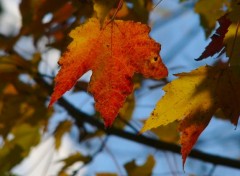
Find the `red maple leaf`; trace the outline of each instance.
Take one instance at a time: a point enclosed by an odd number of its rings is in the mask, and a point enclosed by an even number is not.
[[[69,44],[68,49],[63,55],[59,61],[61,68],[55,79],[56,84],[49,105],[50,106],[67,91],[72,88],[79,78],[87,71],[92,70],[93,72],[88,89],[93,96],[96,102],[95,106],[102,116],[105,122],[105,126],[111,126],[120,109],[123,105],[126,98],[133,90],[132,79],[134,73],[140,73],[147,77],[159,79],[167,76],[168,72],[160,57],[159,53],[161,48],[159,44],[149,37],[150,28],[146,25],[130,21],[125,21],[117,20],[112,22],[106,21],[102,28],[101,28],[98,20],[94,18],[82,26],[78,27],[69,34],[74,40]]]

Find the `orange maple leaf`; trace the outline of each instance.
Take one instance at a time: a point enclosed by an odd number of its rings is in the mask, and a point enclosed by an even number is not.
[[[88,89],[93,96],[96,102],[95,106],[97,111],[99,111],[104,120],[106,127],[111,126],[126,98],[133,90],[132,78],[135,73],[142,73],[145,77],[149,77],[159,79],[167,76],[168,72],[167,69],[163,63],[159,54],[161,48],[159,44],[149,37],[150,28],[146,25],[130,21],[126,21],[116,20],[111,22],[107,21],[103,24],[103,28],[100,27],[100,22],[96,18],[92,18],[85,24],[70,32],[70,36],[74,40],[69,44],[68,49],[59,60],[59,64],[61,68],[55,79],[56,84],[49,105],[50,106],[67,91],[72,88],[78,79],[87,71],[92,70],[93,72]]]

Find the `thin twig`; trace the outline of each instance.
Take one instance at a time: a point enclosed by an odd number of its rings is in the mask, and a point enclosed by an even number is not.
[[[111,151],[107,146],[106,144],[104,147],[106,151],[107,151],[109,155],[112,159],[115,164],[118,171],[119,175],[123,175],[121,171],[121,168],[116,158]]]
[[[216,169],[216,165],[214,164],[209,173],[208,176],[212,176],[214,173]]]
[[[91,155],[91,160],[89,160],[89,161],[84,163],[84,165],[80,166],[77,170],[73,171],[72,175],[70,176],[76,176],[80,170],[93,161],[94,158],[101,152],[102,152],[102,151],[104,148],[106,144],[108,139],[109,139],[109,136],[107,136],[104,138],[105,139],[100,141],[102,142],[98,150]]]
[[[159,0],[156,5],[152,8],[152,10],[156,8],[163,0]]]

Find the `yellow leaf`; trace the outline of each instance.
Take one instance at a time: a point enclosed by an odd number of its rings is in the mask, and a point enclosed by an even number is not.
[[[85,156],[78,152],[75,153],[69,156],[68,157],[61,160],[60,161],[60,162],[64,162],[64,164],[60,171],[59,171],[58,175],[59,175],[65,172],[65,170],[74,164],[78,162],[80,162],[87,163],[91,161],[93,159],[89,156]]]
[[[239,67],[232,67],[224,66],[226,67],[214,66],[216,67],[204,66],[206,67],[201,67],[189,73],[176,74],[179,78],[166,85],[163,89],[166,93],[164,97],[158,102],[156,107],[142,129],[141,132],[157,127],[161,125],[166,125],[176,120],[181,120],[180,126],[182,150],[183,164],[185,161],[187,156],[196,142],[199,136],[206,127],[217,109],[221,108],[226,118],[230,120],[233,124],[237,125],[240,114],[240,71]]]
[[[136,165],[135,160],[134,160],[130,162],[125,164],[124,166],[128,174],[128,176],[150,176],[152,174],[152,170],[155,164],[155,160],[153,156],[151,155],[149,155],[146,161],[143,165],[140,166]]]
[[[55,148],[58,149],[59,149],[59,148],[61,145],[62,140],[62,136],[67,132],[69,132],[72,126],[72,122],[68,120],[67,120],[60,122],[54,132],[55,144]]]
[[[115,18],[123,18],[127,16],[130,12],[126,2],[123,2],[122,6],[117,13],[118,14],[115,14],[117,9],[116,8],[111,10],[110,12],[110,16],[114,17],[112,16],[116,15]]]
[[[22,149],[26,150],[26,154],[28,153],[31,147],[37,145],[39,143],[40,139],[40,131],[38,126],[32,126],[28,124],[20,124],[22,125],[15,126],[12,131],[12,133],[14,136],[13,142],[18,145],[22,147]]]
[[[97,173],[96,176],[117,176],[117,174],[113,173]]]
[[[229,27],[224,39],[224,42],[226,46],[226,53],[229,58],[231,66],[232,65],[240,65],[240,28],[239,30],[240,26],[239,24],[232,23]]]
[[[170,123],[165,126],[160,126],[156,128],[153,128],[151,131],[156,134],[159,138],[160,140],[171,143],[178,143],[179,141],[179,139],[180,135],[178,131],[178,127],[179,123],[177,121],[173,121],[175,122]]]
[[[37,145],[40,141],[40,130],[39,126],[32,126],[28,124],[24,123],[20,124],[20,125],[16,126],[12,129],[11,133],[13,137],[12,139],[5,139],[0,148],[0,175],[2,175],[2,173],[6,173],[11,170],[11,169],[22,161],[28,155],[31,150],[31,148]]]
[[[116,0],[95,0],[93,1],[94,3],[94,7],[93,5],[94,10],[96,13],[97,18],[99,19],[101,24],[103,24],[103,22],[105,18],[109,13],[110,11],[113,7],[118,1]]]
[[[184,73],[178,74],[179,78],[166,85],[163,89],[166,93],[164,97],[157,103],[156,107],[146,122],[144,126],[141,131],[142,132],[146,131],[150,129],[155,128],[161,125],[166,125],[176,120],[181,120],[185,117],[191,114],[195,114],[196,111],[205,112],[213,107],[214,110],[216,101],[212,95],[216,88],[217,81],[216,77],[220,73],[211,67],[207,66],[205,67],[201,67],[189,73]]]

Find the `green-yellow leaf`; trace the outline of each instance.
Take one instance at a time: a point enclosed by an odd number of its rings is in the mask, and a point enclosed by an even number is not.
[[[148,176],[152,175],[152,171],[154,167],[155,163],[155,160],[153,156],[151,155],[149,155],[146,161],[143,165],[140,166],[136,165],[135,160],[132,161],[125,164],[124,166],[128,174],[128,176]]]
[[[67,120],[60,122],[54,132],[55,144],[55,148],[58,149],[59,149],[60,145],[61,147],[62,137],[65,133],[70,131],[72,126],[72,122],[68,120]]]
[[[39,127],[35,126],[31,126],[28,124],[22,124],[18,126],[13,127],[12,133],[14,136],[14,143],[22,147],[23,150],[29,151],[31,147],[36,145],[38,144],[40,140],[40,136]]]
[[[40,139],[39,127],[37,126],[31,126],[28,124],[20,124],[22,125],[15,126],[11,132],[12,136],[13,134],[13,139],[9,140],[5,139],[4,144],[0,149],[0,173],[3,173],[10,170],[24,159],[29,153],[31,148],[39,143]]]
[[[60,160],[60,162],[64,162],[64,165],[59,172],[58,175],[62,173],[64,173],[65,170],[75,163],[80,162],[86,163],[90,161],[91,159],[91,157],[89,156],[85,156],[78,152],[74,154],[73,154],[66,158],[62,160]]]
[[[141,131],[142,132],[146,131],[150,129],[155,128],[161,125],[166,125],[177,120],[181,120],[185,117],[191,114],[195,114],[196,111],[205,112],[211,108],[215,109],[214,108],[216,101],[212,95],[216,88],[217,80],[216,78],[219,73],[215,71],[212,67],[207,66],[205,67],[201,67],[189,73],[185,73],[177,74],[179,78],[166,85],[163,89],[166,92],[164,97],[157,103],[156,107],[146,122],[144,126]]]

